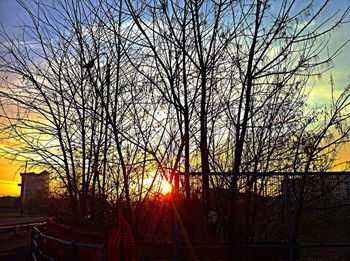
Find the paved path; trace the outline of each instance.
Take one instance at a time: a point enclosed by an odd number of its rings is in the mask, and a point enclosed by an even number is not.
[[[30,247],[28,246],[24,246],[26,247],[20,247],[8,252],[0,252],[0,261],[32,261],[32,259],[30,257]]]
[[[17,248],[29,246],[30,244],[30,233],[26,233],[28,234],[24,234],[17,236],[10,236],[4,237],[4,235],[3,234],[0,238],[0,253],[6,252],[10,252]]]
[[[46,217],[38,216],[32,216],[30,217],[22,217],[4,218],[0,218],[0,227],[3,226],[11,225],[24,224],[30,223],[41,222],[47,219]]]
[[[0,261],[4,260],[15,261],[24,260],[28,260],[30,245],[30,231],[18,231],[15,237],[12,232],[8,232],[0,233]],[[45,221],[48,218],[39,216],[35,217],[26,217],[4,218],[0,218],[0,227],[5,226],[23,224],[33,223]]]

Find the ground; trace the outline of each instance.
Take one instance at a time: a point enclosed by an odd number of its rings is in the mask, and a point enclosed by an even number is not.
[[[1,232],[1,227],[9,226],[13,225],[33,223],[44,221],[47,218],[38,216],[24,216],[24,217],[14,214],[9,215],[9,214],[4,215],[0,215],[0,261],[10,260],[13,261],[25,260],[29,260],[30,240],[30,231],[26,230],[17,232],[15,236],[13,232]]]

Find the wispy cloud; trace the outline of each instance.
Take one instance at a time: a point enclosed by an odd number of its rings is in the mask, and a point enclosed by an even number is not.
[[[0,185],[6,184],[7,185],[16,185],[19,183],[17,181],[13,181],[9,180],[0,179]]]

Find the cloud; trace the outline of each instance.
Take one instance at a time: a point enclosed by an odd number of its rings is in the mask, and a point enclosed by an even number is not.
[[[18,182],[16,181],[12,181],[8,180],[0,179],[0,185],[14,185],[14,183],[17,187]]]

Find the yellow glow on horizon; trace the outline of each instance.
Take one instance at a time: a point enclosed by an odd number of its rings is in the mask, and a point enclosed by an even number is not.
[[[4,179],[0,179],[0,197],[5,196],[19,196],[20,194],[20,187],[17,185],[21,182],[2,180]]]
[[[172,192],[173,186],[164,178],[159,177],[161,176],[157,176],[156,180],[153,182],[153,177],[147,178],[144,179],[143,183],[145,187],[145,188],[149,189],[152,185],[152,191],[155,191],[160,193],[164,195],[166,195]],[[152,175],[154,175],[153,172]],[[153,183],[153,185],[151,184]]]
[[[20,194],[20,188],[18,185],[21,181],[21,179],[19,173],[16,173],[19,167],[21,166],[17,165],[19,164],[13,163],[9,160],[0,157],[0,196],[19,196]]]

